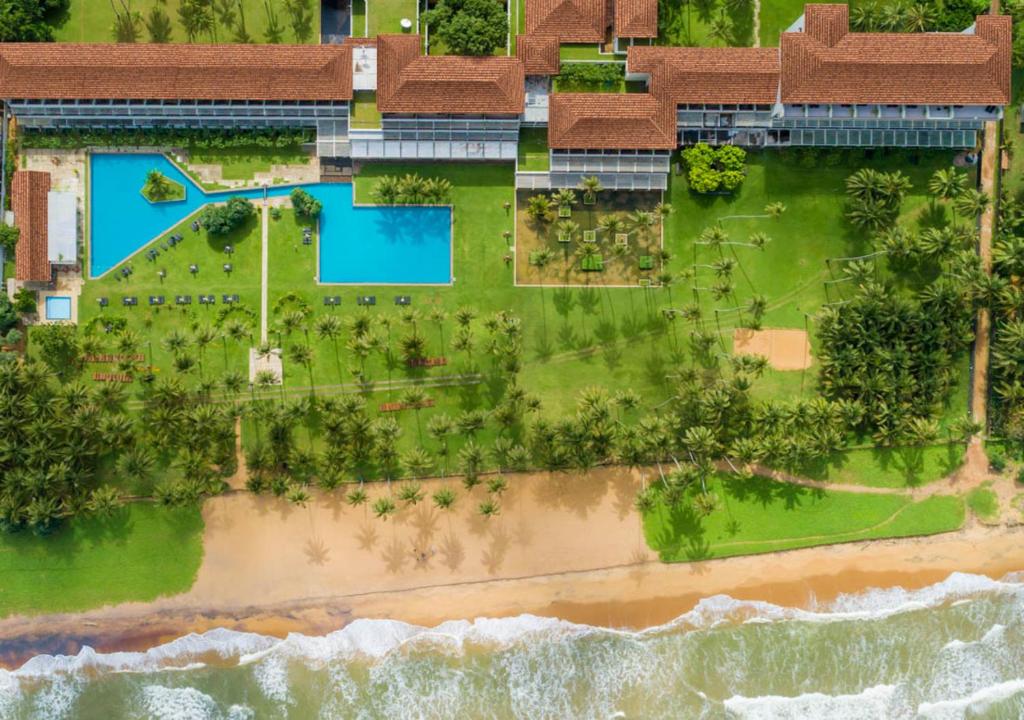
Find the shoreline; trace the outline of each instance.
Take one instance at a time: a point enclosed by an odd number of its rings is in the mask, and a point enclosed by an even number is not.
[[[355,619],[391,619],[429,628],[447,620],[508,617],[530,614],[595,626],[635,630],[664,624],[695,608],[701,600],[716,595],[808,609],[834,601],[840,595],[898,586],[910,591],[938,583],[956,572],[984,575],[997,580],[1024,567],[1024,526],[994,527],[975,525],[954,533],[922,538],[868,541],[682,564],[664,564],[650,559],[618,567],[360,593],[341,594],[243,606],[189,602],[189,594],[145,603],[131,603],[78,613],[10,617],[0,621],[0,666],[12,670],[39,653],[74,655],[86,644],[98,652],[143,651],[186,635],[221,628],[281,637],[293,632],[319,636],[340,629]]]

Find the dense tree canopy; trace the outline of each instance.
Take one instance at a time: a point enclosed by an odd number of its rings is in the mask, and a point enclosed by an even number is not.
[[[449,52],[459,55],[487,56],[506,45],[508,26],[504,5],[494,0],[441,0],[434,8],[426,13],[425,19],[433,34],[440,38]]]
[[[0,4],[0,42],[31,42],[50,41],[54,40],[52,22],[54,18],[68,8],[69,0],[3,0]]]
[[[255,214],[255,209],[253,205],[248,199],[240,197],[232,197],[225,204],[209,206],[203,213],[201,217],[202,224],[211,235],[224,235],[239,227]]]

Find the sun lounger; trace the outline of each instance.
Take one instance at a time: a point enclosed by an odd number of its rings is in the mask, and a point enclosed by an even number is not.
[[[124,306],[136,306],[138,302],[137,297],[133,296],[123,297],[122,302]]]
[[[175,305],[187,305],[191,304],[191,295],[176,295],[175,300]]]
[[[376,296],[357,296],[357,304],[360,305],[374,306],[376,303]]]
[[[149,295],[149,306],[158,306],[163,305],[165,300],[164,296],[160,295]]]
[[[107,297],[99,297],[97,300],[100,307],[106,307],[109,305],[109,301]]]
[[[411,304],[411,296],[402,295],[400,296],[395,296],[394,301],[396,305],[406,306]]]

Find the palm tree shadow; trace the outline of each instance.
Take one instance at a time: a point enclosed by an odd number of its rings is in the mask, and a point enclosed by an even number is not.
[[[443,564],[451,571],[454,572],[460,567],[465,558],[465,551],[463,543],[454,533],[449,533],[442,541],[439,551],[441,555]]]
[[[321,537],[311,537],[304,546],[303,551],[309,563],[314,565],[321,566],[325,565],[329,558],[329,549]]]

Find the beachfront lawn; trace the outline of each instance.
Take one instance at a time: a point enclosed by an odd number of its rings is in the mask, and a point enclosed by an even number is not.
[[[124,505],[110,518],[80,517],[68,522],[50,536],[38,537],[26,531],[16,534],[0,533],[0,616],[22,613],[50,613],[80,611],[105,605],[133,601],[143,602],[186,591],[191,587],[201,562],[203,521],[198,507],[170,508],[141,503]]]
[[[407,32],[418,32],[418,21],[416,0],[366,0],[369,26],[368,37],[375,37],[381,34],[397,34]],[[401,19],[409,19],[413,24],[412,30],[408,31],[403,30],[401,26]]]
[[[216,21],[211,29],[198,34],[193,41],[208,43],[255,42],[302,43],[319,42],[320,9],[317,0],[306,0],[307,19],[305,23],[295,26],[290,15],[280,3],[266,3],[261,0],[239,0],[236,9],[227,18],[218,12],[213,13]],[[114,31],[116,15],[121,9],[121,4],[94,0],[70,0],[69,12],[55,24],[55,40],[60,42],[108,43],[120,40]],[[177,11],[178,3],[169,4],[164,0],[136,0],[127,6],[140,17],[137,24],[135,42],[152,42],[146,23],[155,7],[161,9],[170,20],[171,34],[166,42],[183,43],[189,41]],[[279,40],[268,37],[267,30],[270,23],[269,12],[273,12],[281,32]]]
[[[518,171],[540,171],[545,172],[549,170],[550,162],[549,149],[547,143],[547,128],[520,128],[518,151]]]
[[[800,468],[799,474],[811,479],[840,484],[849,484],[888,488],[911,488],[923,486],[949,476],[963,464],[966,449],[963,443],[953,442],[922,447],[913,446],[890,448],[860,448],[833,454],[824,462]],[[961,404],[956,407],[961,410],[965,405]]]
[[[527,211],[530,198],[538,193],[521,191],[517,193],[516,220],[516,282],[521,285],[542,285],[558,286],[594,284],[604,286],[638,285],[643,281],[655,284],[661,265],[661,223],[648,227],[636,227],[631,218],[636,211],[653,213],[661,198],[661,192],[599,192],[596,205],[584,205],[578,192],[576,204],[566,207],[566,217],[561,217],[558,207],[552,213],[550,221],[540,223],[531,219]],[[613,218],[619,220],[619,227],[612,232],[601,228],[601,224]]]
[[[956,496],[935,496],[916,502],[901,494],[873,494],[817,490],[759,477],[748,479],[727,475],[716,478],[708,487],[718,498],[718,508],[706,517],[699,517],[688,503],[674,510],[661,503],[643,517],[646,541],[666,562],[679,562],[753,554],[859,540],[926,535],[957,530],[964,522],[964,502]]]
[[[381,127],[381,115],[377,108],[377,99],[375,91],[355,91],[351,108],[351,127],[357,129],[373,129]]]
[[[973,489],[967,493],[966,498],[967,505],[978,519],[984,522],[992,522],[998,520],[1000,512],[999,499],[995,492],[991,489],[991,481],[987,481],[980,486]]]

